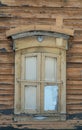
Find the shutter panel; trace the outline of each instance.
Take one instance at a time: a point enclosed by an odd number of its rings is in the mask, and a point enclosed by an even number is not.
[[[56,81],[56,58],[52,57],[45,57],[45,80],[50,81]]]
[[[36,109],[36,86],[25,86],[25,109],[28,109],[31,110],[29,109],[34,110]]]
[[[36,57],[26,57],[26,59],[25,63],[26,61],[25,66],[25,79],[28,80],[36,80],[36,67],[37,63],[36,65],[37,59]]]

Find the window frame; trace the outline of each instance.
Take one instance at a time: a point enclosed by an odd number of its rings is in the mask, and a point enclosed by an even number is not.
[[[20,113],[24,112],[21,108],[21,88],[20,90],[21,86],[20,88],[21,84],[20,86],[21,72],[21,58],[22,60],[21,56],[24,54],[29,53],[52,53],[57,55],[60,56],[60,61],[61,65],[60,69],[61,73],[61,80],[62,90],[60,86],[60,89],[61,96],[60,103],[60,109],[58,113],[57,112],[58,117],[60,115],[61,118],[66,119],[66,117],[61,116],[61,114],[64,115],[66,114],[66,54],[67,40],[63,40],[63,38],[50,38],[50,41],[48,37],[48,42],[46,45],[47,40],[45,38],[44,41],[45,41],[43,45],[43,43],[39,44],[38,45],[37,47],[36,44],[38,43],[36,43],[33,47],[33,44],[31,48],[27,47],[26,46],[26,45],[28,42],[28,40],[30,44],[30,40],[32,40],[33,42],[33,37],[32,37],[29,39],[28,37],[24,42],[24,38],[23,37],[22,42],[21,39],[17,39],[15,42],[15,45],[19,46],[16,51],[15,54],[15,97],[14,101],[15,99],[14,109],[15,107],[14,112],[16,114],[22,114]],[[25,49],[24,47],[22,48],[20,48],[21,47],[20,42],[20,40],[23,45],[23,41],[25,45]],[[52,47],[49,45],[52,41]],[[36,41],[36,39],[35,38],[34,41],[34,43],[38,41]],[[58,43],[60,44],[57,44]]]
[[[39,82],[40,78],[40,58],[41,60],[40,55],[39,53],[28,53],[30,54],[26,54],[22,55],[22,59],[21,64],[22,62],[21,69],[22,70],[21,77],[21,95],[23,98],[21,100],[21,104],[22,112],[27,113],[33,113],[31,114],[36,113],[40,113],[40,84],[37,84],[37,79]],[[33,111],[34,110],[28,110],[30,109],[26,110],[24,108],[25,104],[24,97],[24,86],[28,84],[29,85],[37,86],[35,87],[37,87],[36,91],[37,89],[37,96],[36,94],[37,99],[36,100],[37,110]],[[37,73],[37,77],[36,81],[33,82],[31,81],[24,80],[25,71],[24,73],[25,69],[24,66],[25,68],[25,63],[24,65],[25,61],[24,61],[26,57],[31,57],[32,56],[36,56],[37,58],[37,62],[38,60],[37,64],[38,68],[36,69],[38,70]]]
[[[44,105],[44,101],[43,99],[42,102],[41,109],[42,113],[46,113],[44,114],[49,113],[58,113],[60,110],[60,104],[59,106],[60,102],[60,99],[59,101],[60,97],[60,83],[59,85],[58,80],[61,81],[60,80],[60,73],[59,69],[61,65],[60,62],[60,55],[52,53],[42,53],[42,72],[45,72],[45,67],[44,69],[45,65],[45,58],[48,57],[56,58],[57,60],[57,69],[56,67],[57,71],[57,76],[56,74],[58,81],[57,79],[57,81],[53,81],[55,82],[51,81],[51,83],[48,81],[46,81],[46,85],[47,83],[51,84],[57,84],[59,89],[58,92],[58,102],[59,100],[58,106],[58,110],[56,111],[57,110],[53,111],[55,110],[49,111],[51,110],[45,111],[43,107],[44,107],[43,103]],[[42,86],[43,90],[41,98],[42,96],[44,100],[44,92],[45,83],[43,82]],[[45,79],[45,75],[46,74],[42,73],[42,81],[46,80]],[[56,83],[56,82],[57,82],[58,83]]]
[[[33,113],[31,114],[35,113],[38,114],[38,113],[42,114],[40,113],[56,113],[60,110],[59,106],[60,102],[58,104],[58,110],[57,112],[53,110],[54,111],[45,111],[44,108],[44,87],[46,83],[50,84],[54,85],[52,84],[57,84],[59,89],[58,92],[58,101],[61,101],[59,100],[60,98],[60,83],[61,83],[60,80],[60,69],[59,69],[61,65],[60,62],[60,56],[56,54],[50,53],[27,53],[29,54],[24,54],[22,55],[21,70],[22,70],[21,75],[21,82],[20,80],[21,84],[21,97],[22,97],[24,98],[22,98],[21,99],[21,111],[24,113]],[[29,110],[26,110],[24,108],[25,105],[24,96],[24,86],[28,84],[29,85],[37,86],[37,96],[36,94],[37,98],[37,110],[35,111],[27,109]],[[45,81],[44,77],[44,73],[41,73],[45,71],[44,69],[45,67],[45,57],[49,57],[56,58],[57,60],[57,71],[58,69],[57,74],[57,78],[58,80],[56,81],[59,81],[59,83],[55,81],[54,82],[52,81],[48,82],[50,81]],[[37,58],[37,67],[38,65],[37,70],[38,74],[37,75],[38,79],[36,81],[32,81],[26,80],[24,79],[25,71],[25,58],[28,57],[33,57],[31,56],[36,56]],[[41,104],[40,102],[41,100]]]

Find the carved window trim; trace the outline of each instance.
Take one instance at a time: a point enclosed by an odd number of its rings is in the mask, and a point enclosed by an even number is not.
[[[63,84],[63,89],[64,91],[60,90],[62,91],[61,98],[62,96],[60,105],[61,106],[59,114],[58,112],[59,119],[63,120],[61,119],[65,120],[66,118],[65,113],[66,115],[66,51],[68,44],[68,38],[69,38],[68,36],[64,38],[64,36],[63,38],[61,34],[61,37],[57,36],[56,32],[55,34],[56,34],[53,38],[52,34],[51,36],[47,35],[49,36],[44,36],[44,38],[42,42],[40,44],[36,37],[41,36],[39,35],[35,35],[27,36],[20,38],[16,38],[19,36],[15,37],[17,36],[14,37],[12,36],[14,42],[13,44],[15,52],[15,100],[14,109],[15,114],[19,114],[22,113],[21,103],[20,98],[21,100],[21,94],[20,96],[21,91],[18,79],[21,79],[21,68],[20,63],[21,65],[21,60],[20,60],[23,54],[34,53],[34,52],[39,53],[38,47],[41,48],[41,54],[42,53],[53,53],[58,54],[61,58],[61,63],[60,67],[61,71],[61,80]],[[36,44],[32,44],[31,45],[32,41],[36,41],[36,43],[34,42]],[[52,41],[52,44],[50,41],[49,43],[49,38],[51,42]],[[42,48],[44,48],[44,52],[42,49]],[[51,43],[51,47],[50,44],[50,42]],[[27,44],[30,43],[29,45]],[[40,33],[42,34],[42,32]],[[41,35],[42,36],[44,35]],[[64,116],[61,116],[62,115]]]

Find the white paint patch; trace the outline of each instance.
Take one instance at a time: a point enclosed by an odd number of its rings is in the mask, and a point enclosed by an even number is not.
[[[58,86],[45,86],[44,91],[44,109],[45,111],[52,110],[57,110],[58,96]]]

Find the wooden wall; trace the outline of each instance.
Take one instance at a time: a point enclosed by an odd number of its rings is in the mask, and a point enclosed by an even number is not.
[[[0,0],[0,110],[2,111],[8,109],[9,109],[13,110],[14,106],[14,52],[12,48],[12,41],[11,39],[6,37],[6,31],[12,28],[18,27],[20,25],[39,24],[55,25],[56,17],[56,16],[61,15],[62,15],[63,19],[63,25],[66,27],[70,28],[74,28],[75,32],[74,37],[69,42],[69,49],[67,52],[67,114],[80,113],[82,112],[82,0],[22,0],[18,1],[14,0]]]

